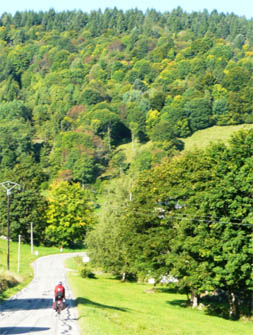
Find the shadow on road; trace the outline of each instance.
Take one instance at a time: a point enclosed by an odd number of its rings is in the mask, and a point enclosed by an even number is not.
[[[79,297],[76,300],[76,305],[90,305],[97,308],[107,309],[111,309],[120,311],[125,312],[129,311],[129,309],[120,307],[113,306],[101,304],[90,300],[85,298]]]
[[[15,299],[7,300],[1,303],[0,306],[0,313],[5,312],[11,311],[13,312],[19,310],[37,310],[51,308],[53,303],[53,299],[45,298],[31,298],[29,299]],[[75,301],[71,299],[67,299],[65,303],[69,306],[71,306],[75,305]],[[0,330],[0,334],[2,334],[1,332]]]
[[[5,328],[0,327],[0,334],[6,334],[10,335],[25,334],[34,333],[36,332],[49,330],[51,328],[45,327],[36,327],[32,328],[28,327],[3,327]]]

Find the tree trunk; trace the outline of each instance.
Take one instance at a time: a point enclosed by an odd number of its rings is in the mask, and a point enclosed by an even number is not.
[[[122,277],[121,281],[124,282],[126,279],[126,272],[124,272],[122,273]]]
[[[109,151],[111,151],[111,129],[109,125],[107,129],[108,135],[108,143]]]
[[[192,304],[192,308],[196,308],[198,307],[199,299],[199,295],[194,292],[192,292],[191,300]]]
[[[229,290],[228,294],[229,306],[229,318],[232,319],[238,319],[238,314],[239,316],[238,310],[238,306],[236,296],[234,292],[230,292]]]
[[[134,144],[135,139],[133,131],[131,131],[131,140],[132,144],[131,142],[132,146],[132,151],[136,150],[135,149]]]

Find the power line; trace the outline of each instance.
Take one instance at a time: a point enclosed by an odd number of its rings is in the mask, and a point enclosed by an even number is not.
[[[166,208],[160,207],[156,206],[158,207],[154,207],[153,210],[147,209],[149,210],[142,209],[141,212],[151,213],[155,210],[154,209],[160,210],[159,209],[162,211],[163,209],[163,211],[167,211]],[[204,215],[200,217],[204,219],[206,218],[209,219],[209,218],[213,220],[214,219],[218,219],[219,221],[220,217],[208,215]],[[232,217],[233,218],[230,218],[232,221],[240,223],[241,221],[240,219]],[[183,213],[177,213],[179,216],[179,214],[182,215],[188,215],[188,216],[191,214]],[[180,208],[173,208],[178,212],[179,209],[182,209]],[[134,210],[137,211],[139,212],[139,210]]]
[[[253,224],[243,223],[242,222],[238,220],[238,222],[224,221],[218,221],[202,219],[206,216],[203,217],[203,218],[200,216],[196,216],[200,218],[201,219],[198,219],[195,217],[189,214],[185,213],[176,213],[171,215],[173,216],[171,217],[176,217],[186,219],[195,221],[211,223],[224,224],[242,225],[248,225],[253,226]],[[168,217],[167,215],[164,216]],[[214,217],[217,218],[219,217]]]
[[[235,225],[248,226],[252,226],[253,228],[253,224],[249,224],[240,222],[241,223],[237,222],[217,221],[201,219],[198,219],[194,217],[188,216],[190,215],[185,215],[185,217],[182,213],[181,217],[179,214],[174,214],[176,215],[172,215],[172,219],[174,217],[186,220],[190,220],[200,222],[202,222],[214,224],[230,224]],[[167,217],[169,216],[164,216]]]
[[[161,208],[161,210],[160,217],[158,212],[156,217],[161,219],[166,218],[171,219],[175,218],[178,219],[182,219],[192,221],[202,222],[213,224],[225,224],[227,225],[232,224],[230,225],[246,226],[253,227],[253,224],[247,223],[243,223],[243,222],[236,219],[238,222],[225,221],[221,221],[207,220],[208,216],[202,216],[204,217],[198,216],[196,217],[191,215],[187,213],[179,213],[173,212],[169,217],[166,213],[165,215],[166,210],[165,209],[163,213],[163,208]],[[156,215],[155,211],[153,210],[140,210],[137,209],[132,211],[137,214],[137,215],[149,217],[152,215]],[[213,218],[219,219],[217,216]],[[231,220],[235,221],[235,219],[231,218]],[[115,209],[117,209],[118,210],[119,209],[115,207]],[[113,207],[110,208],[113,210]]]

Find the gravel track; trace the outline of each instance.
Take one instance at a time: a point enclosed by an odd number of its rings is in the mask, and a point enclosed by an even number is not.
[[[75,301],[66,279],[66,271],[64,264],[65,259],[78,255],[84,256],[84,253],[74,253],[72,254],[60,254],[41,257],[34,262],[34,270],[35,274],[34,278],[30,284],[19,292],[14,296],[0,304],[0,335],[17,335],[21,334],[38,335],[80,335],[80,331],[77,320],[78,318],[77,311],[75,307]],[[63,310],[59,317],[52,308],[54,292],[54,288],[61,279],[66,290],[66,298],[67,308]]]

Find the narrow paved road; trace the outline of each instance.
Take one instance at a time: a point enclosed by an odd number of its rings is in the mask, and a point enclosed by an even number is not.
[[[24,334],[31,335],[80,335],[77,319],[77,311],[74,305],[74,299],[70,289],[66,280],[66,270],[64,267],[64,262],[66,258],[75,256],[75,254],[59,254],[39,258],[34,264],[35,276],[32,282],[20,292],[10,299],[0,304],[0,335],[5,335],[9,334],[14,335]],[[52,308],[54,287],[61,279],[66,289],[66,297],[67,307],[59,317]],[[85,254],[79,254],[83,256]]]

